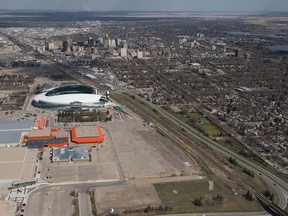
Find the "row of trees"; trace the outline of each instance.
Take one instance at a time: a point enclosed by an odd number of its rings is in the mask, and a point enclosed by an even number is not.
[[[109,113],[109,111],[99,111],[95,110],[91,111],[76,111],[69,109],[70,110],[65,110],[59,111],[57,116],[58,118],[58,122],[81,122],[108,121],[112,120],[112,116]]]
[[[265,197],[272,201],[274,200],[274,194],[268,189],[266,189],[263,193]],[[255,199],[255,195],[254,197],[253,193],[248,190],[246,193],[245,195],[244,193],[245,198],[250,201],[254,201]]]
[[[218,205],[223,203],[224,199],[223,195],[218,193],[217,195],[210,197],[212,196],[204,197],[206,198],[200,197],[196,198],[191,202],[196,206],[207,206]]]
[[[253,178],[254,176],[254,172],[244,167],[243,170],[243,172],[247,174],[248,175]]]

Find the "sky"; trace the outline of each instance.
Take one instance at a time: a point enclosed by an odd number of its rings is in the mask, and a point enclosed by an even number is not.
[[[288,11],[288,0],[0,0],[0,9],[18,9],[63,10],[105,11],[131,10],[140,11],[233,11],[239,11],[243,12],[248,11]]]

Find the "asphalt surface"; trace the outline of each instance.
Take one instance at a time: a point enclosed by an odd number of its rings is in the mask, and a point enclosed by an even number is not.
[[[65,200],[57,200],[57,194],[55,195],[56,197],[47,197],[47,194],[51,194],[54,191],[61,189],[68,197],[70,192],[76,189],[79,193],[78,197],[79,203],[80,216],[86,216],[92,215],[91,210],[90,198],[87,192],[88,192],[90,188],[101,187],[107,187],[122,184],[123,180],[118,181],[98,182],[84,183],[86,182],[76,183],[72,182],[64,184],[58,183],[41,186],[31,191],[28,197],[27,204],[25,208],[25,215],[30,216],[38,215],[40,211],[42,216],[49,215],[53,215],[53,216],[61,214],[61,206],[66,205],[68,209],[70,203],[65,203]],[[44,207],[42,203],[48,202],[52,203],[48,208]],[[52,198],[53,199],[48,201],[46,200]],[[38,206],[37,209],[35,209],[35,206]]]
[[[79,206],[80,216],[92,216],[91,208],[91,204],[89,195],[88,195],[87,191],[77,191],[80,193],[78,194]]]

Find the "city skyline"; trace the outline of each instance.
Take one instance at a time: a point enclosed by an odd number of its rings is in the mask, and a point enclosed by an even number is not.
[[[4,10],[9,9],[21,9],[44,10],[68,10],[91,11],[115,11],[119,10],[121,11],[125,10],[138,11],[230,11],[234,12],[267,11],[288,11],[288,0],[245,0],[241,1],[231,0],[201,0],[203,1],[195,0],[149,0],[145,1],[127,0],[105,0],[107,1],[99,0],[52,0],[48,1],[42,0],[0,0],[0,9]]]

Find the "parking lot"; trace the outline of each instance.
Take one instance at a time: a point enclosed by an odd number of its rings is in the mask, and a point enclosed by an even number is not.
[[[41,215],[45,216],[66,215],[72,215],[74,211],[74,206],[72,205],[73,197],[69,195],[70,191],[68,190],[62,189],[59,187],[53,187],[46,191],[44,187],[43,190],[40,190],[34,193],[32,202],[29,203],[29,208],[25,208],[25,215]]]
[[[113,144],[108,135],[105,140],[101,145],[101,147],[94,144],[92,145],[86,145],[90,150],[91,157],[91,161],[64,162],[57,162],[51,163],[50,159],[51,155],[49,148],[45,148],[43,155],[43,159],[41,162],[40,167],[41,179],[45,181],[56,183],[57,182],[94,181],[101,180],[120,180],[119,171],[116,165],[117,159],[113,153],[115,152]]]
[[[166,138],[162,136],[149,126],[144,126],[141,119],[127,119],[126,121],[122,121],[102,123],[104,128],[109,131],[107,139],[111,139],[115,147],[117,154],[120,163],[125,177],[131,179],[136,178],[163,177],[179,175],[193,175],[197,170],[194,162],[189,160],[185,155]],[[107,138],[106,134],[104,138]]]
[[[37,154],[37,150],[32,150],[20,147],[17,147],[13,148],[0,148],[0,185],[4,185],[9,184],[15,180],[31,180],[34,176]]]

